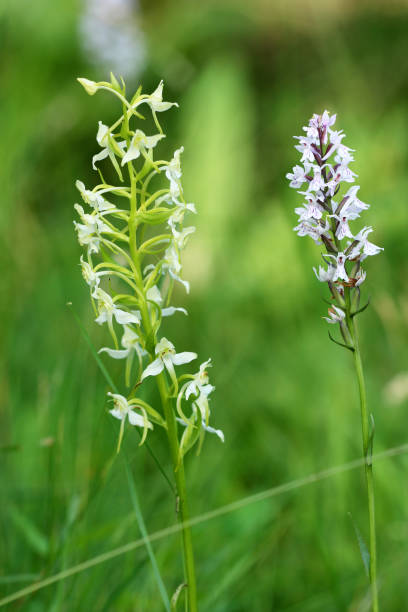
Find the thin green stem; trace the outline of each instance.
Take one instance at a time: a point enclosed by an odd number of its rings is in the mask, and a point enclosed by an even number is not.
[[[375,508],[374,490],[371,442],[370,435],[369,416],[367,408],[367,400],[364,375],[356,323],[355,318],[351,318],[350,311],[348,307],[347,318],[348,327],[353,340],[354,348],[354,361],[359,389],[360,401],[362,433],[363,451],[363,455],[365,462],[365,471],[368,501],[369,529],[369,550],[370,554],[369,575],[371,588],[372,606],[373,612],[379,612],[377,581],[377,566],[376,543]]]

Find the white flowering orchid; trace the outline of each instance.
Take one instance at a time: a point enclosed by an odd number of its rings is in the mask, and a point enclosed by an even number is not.
[[[318,228],[325,228],[320,237],[327,252],[321,254],[328,266],[327,270],[320,266],[318,271],[314,268],[315,276],[322,282],[327,282],[332,302],[325,320],[332,325],[338,325],[341,336],[341,342],[328,334],[333,342],[353,352],[356,374],[359,388],[363,451],[368,500],[369,548],[369,576],[371,587],[371,606],[373,610],[379,610],[376,576],[376,543],[372,463],[374,420],[367,407],[366,394],[358,333],[354,320],[355,316],[363,312],[368,305],[360,307],[360,287],[367,277],[360,264],[368,257],[378,254],[384,249],[368,241],[372,228],[366,225],[356,235],[350,223],[355,221],[369,206],[358,199],[357,194],[359,187],[353,184],[341,198],[333,200],[345,185],[354,182],[357,176],[348,165],[354,161],[353,150],[343,144],[345,132],[332,129],[337,117],[325,111],[322,115],[314,115],[304,129],[306,136],[296,137],[300,142],[295,148],[302,153],[301,160],[304,164],[304,174],[301,166],[295,166],[292,173],[287,174],[291,187],[298,190],[305,178],[308,183],[307,191],[315,199],[294,211],[299,215],[298,225],[294,229],[301,236],[309,235],[316,241]],[[186,438],[191,439],[194,421],[181,416],[186,424]]]
[[[75,184],[81,195],[83,201],[93,207],[97,211],[102,213],[108,211],[112,212],[112,211],[116,210],[116,207],[105,199],[100,193],[91,191],[86,189],[84,183],[81,181],[77,180]]]
[[[92,166],[94,170],[97,170],[95,163],[109,157],[116,171],[122,180],[122,175],[117,161],[115,155],[120,154],[124,149],[126,145],[126,141],[116,142],[112,136],[108,127],[100,121],[96,138],[98,144],[103,148],[100,152],[94,155],[92,159]]]
[[[127,325],[123,325],[124,332],[121,341],[121,345],[125,348],[121,349],[113,349],[106,347],[101,348],[98,352],[101,353],[105,352],[112,358],[117,360],[126,359],[125,376],[125,381],[127,386],[130,386],[130,374],[134,355],[137,356],[140,369],[142,366],[142,357],[148,354],[147,353],[140,344],[140,337],[132,328]]]
[[[312,166],[309,164],[305,163],[305,167],[303,168],[297,165],[293,168],[293,173],[287,173],[286,176],[290,181],[290,187],[297,189],[303,185],[307,180],[307,175]]]
[[[327,270],[321,266],[319,264],[319,268],[318,272],[314,266],[313,269],[317,278],[320,282],[333,282],[335,278],[336,274],[336,267],[329,265]]]
[[[108,396],[112,397],[114,404],[114,408],[109,411],[112,416],[121,421],[120,431],[118,441],[117,452],[119,453],[123,437],[125,421],[127,420],[130,424],[130,425],[144,428],[144,433],[140,443],[142,444],[147,434],[147,429],[153,429],[153,424],[148,420],[146,412],[143,407],[139,407],[141,414],[136,413],[131,405],[125,397],[119,394],[108,392]]]
[[[373,231],[372,227],[365,227],[355,236],[354,240],[357,241],[357,245],[351,250],[349,257],[351,259],[358,257],[361,251],[360,259],[363,260],[368,256],[372,256],[380,253],[384,249],[368,241],[367,237],[369,233]]]
[[[85,281],[89,286],[92,292],[99,286],[100,282],[100,277],[107,274],[107,271],[99,272],[95,272],[93,268],[89,263],[84,260],[82,254],[80,258],[80,263],[83,277]]]
[[[165,369],[167,370],[174,384],[175,388],[177,388],[177,378],[175,373],[174,366],[185,364],[190,362],[197,358],[197,353],[189,352],[176,353],[174,346],[170,341],[163,337],[155,348],[155,353],[157,357],[154,361],[149,364],[142,374],[141,381],[150,376],[156,376],[161,373]]]
[[[178,353],[162,328],[170,316],[179,313],[187,314],[185,308],[173,305],[172,299],[175,280],[189,290],[189,283],[181,278],[182,271],[181,256],[186,243],[196,229],[192,226],[185,227],[186,212],[197,213],[194,204],[187,202],[183,193],[181,156],[184,147],[177,148],[169,161],[156,154],[165,136],[158,120],[159,114],[178,104],[163,100],[163,82],[150,94],[142,93],[141,86],[130,99],[126,99],[125,83],[111,75],[111,82],[95,82],[80,78],[80,83],[91,96],[101,89],[111,92],[120,103],[118,117],[111,126],[99,121],[96,138],[100,149],[92,159],[92,165],[99,175],[98,184],[90,188],[78,179],[76,186],[86,207],[75,205],[80,218],[75,224],[79,241],[86,251],[80,260],[83,277],[89,286],[97,324],[106,324],[113,342],[105,341],[98,352],[110,368],[112,359],[121,365],[129,395],[119,394],[114,386],[108,396],[114,403],[109,412],[120,424],[118,447],[119,451],[127,423],[141,429],[141,445],[155,424],[166,429],[173,468],[176,493],[180,500],[180,519],[186,532],[184,469],[180,469],[184,456],[195,444],[200,448],[206,432],[212,433],[224,440],[223,433],[209,425],[209,395],[214,389],[208,379],[209,360],[202,364],[196,374],[188,373],[188,364],[198,358],[196,353],[187,351]],[[160,405],[154,408],[137,395],[140,390],[143,397],[153,383],[157,385]],[[139,108],[152,114],[156,129],[152,133],[143,128],[143,117]],[[191,573],[187,572],[189,609],[197,609],[192,597]],[[189,419],[178,411],[178,401],[188,406]],[[105,169],[99,170],[99,163],[106,159],[108,182],[104,179]],[[175,420],[179,415],[186,427],[175,427]],[[179,375],[177,367],[185,364],[185,371]],[[316,223],[312,214],[308,222]],[[117,176],[112,179],[112,166]]]
[[[200,365],[199,372],[193,376],[192,380],[187,383],[183,386],[185,397],[187,401],[191,395],[197,396],[202,394],[208,396],[215,388],[213,385],[209,384],[209,378],[208,374],[207,369],[212,366],[211,359],[209,359]]]
[[[79,245],[88,247],[88,254],[94,253],[98,253],[100,244],[101,236],[99,235],[103,232],[109,232],[111,231],[108,225],[96,214],[88,214],[84,213],[83,207],[76,203],[74,206],[80,216],[82,223],[73,222],[78,234]]]
[[[121,164],[122,166],[130,161],[138,159],[141,154],[146,154],[147,151],[153,149],[161,139],[165,137],[164,134],[159,134],[152,136],[147,136],[141,129],[137,129],[123,158]]]
[[[162,267],[163,271],[168,271],[169,275],[175,280],[181,283],[185,288],[187,293],[189,293],[189,282],[184,280],[180,278],[179,274],[182,268],[180,261],[180,255],[173,242],[166,250],[163,257],[163,265]]]
[[[115,318],[116,322],[121,325],[134,324],[139,325],[141,317],[139,311],[128,312],[117,307],[112,297],[99,287],[94,290],[93,296],[98,302],[98,308],[99,316],[94,320],[100,325],[106,322],[111,326],[113,318]]]
[[[362,284],[366,277],[365,272],[358,267],[366,257],[378,254],[383,249],[368,241],[367,236],[372,231],[372,227],[365,227],[355,235],[351,223],[360,217],[361,213],[370,206],[357,198],[359,185],[351,185],[342,197],[334,199],[343,185],[354,182],[357,175],[350,169],[349,164],[354,161],[354,150],[344,144],[345,132],[333,128],[337,117],[325,111],[322,115],[314,115],[303,129],[307,135],[294,137],[300,142],[294,148],[301,153],[301,165],[296,165],[291,173],[286,173],[290,186],[307,199],[303,205],[295,208],[299,223],[293,228],[299,236],[309,236],[318,244],[324,244],[327,252],[322,256],[328,264],[327,258],[331,260],[327,270],[320,265],[318,271],[313,267],[317,280],[328,283],[333,299],[337,300],[339,308],[344,302],[344,296]],[[354,301],[348,300],[355,306],[359,299],[359,293]],[[306,181],[306,188],[300,189]]]
[[[149,105],[151,109],[154,113],[166,111],[173,106],[179,107],[178,103],[172,102],[167,102],[163,101],[163,88],[164,84],[162,79],[155,91],[151,94],[143,98],[136,106],[145,103]]]

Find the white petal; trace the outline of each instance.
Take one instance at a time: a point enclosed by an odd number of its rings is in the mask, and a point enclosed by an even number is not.
[[[129,410],[128,414],[128,418],[131,425],[136,426],[144,427],[145,425],[145,420],[141,414],[139,414],[132,410]],[[152,424],[148,421],[147,422],[147,428],[149,429],[153,429],[153,428]]]
[[[183,364],[188,363],[197,358],[197,354],[192,352],[183,352],[172,356],[172,361],[175,365],[179,365]]]
[[[123,325],[131,323],[139,324],[140,322],[140,315],[139,315],[135,313],[131,313],[115,308],[114,313],[115,318],[118,323],[122,325]]]
[[[163,361],[159,358],[158,358],[149,364],[142,374],[141,379],[142,380],[149,376],[155,376],[162,372],[164,368],[164,366]]]
[[[123,359],[127,357],[131,349],[117,350],[107,348],[103,348],[98,351],[100,353],[105,352],[111,357],[114,359]]]
[[[124,416],[124,414],[118,409],[114,409],[116,408],[112,409],[109,412],[111,415],[120,420],[123,420]]]
[[[99,314],[99,316],[95,319],[95,323],[96,322],[100,325],[102,324],[108,320],[108,316],[106,311],[104,311]]]
[[[216,434],[221,440],[223,442],[225,441],[224,436],[224,432],[223,434],[222,430],[211,428],[213,427],[207,426],[206,427],[203,423],[203,427],[207,432]]]
[[[95,162],[98,161],[105,159],[108,155],[109,153],[107,148],[105,148],[97,154],[93,156],[92,161],[92,166],[94,170],[98,170],[97,169],[95,165]]]
[[[163,317],[170,316],[171,316],[177,312],[178,311],[182,312],[183,314],[188,315],[188,314],[187,310],[181,307],[166,307],[168,308],[163,308],[161,312]]]

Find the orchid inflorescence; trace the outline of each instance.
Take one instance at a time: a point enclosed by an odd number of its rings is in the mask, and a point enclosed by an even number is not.
[[[299,141],[295,148],[302,153],[301,160],[302,166],[296,165],[291,173],[286,174],[291,187],[304,197],[305,201],[301,207],[297,207],[295,211],[299,216],[298,223],[294,229],[299,236],[310,236],[318,245],[323,244],[327,251],[321,255],[326,266],[319,266],[318,270],[314,269],[317,279],[328,284],[334,304],[329,307],[327,322],[333,324],[339,323],[345,346],[353,351],[353,339],[349,331],[349,319],[361,311],[360,304],[360,287],[365,280],[367,274],[362,268],[362,263],[366,257],[378,254],[382,249],[367,240],[373,228],[365,225],[356,235],[350,230],[349,222],[357,219],[362,211],[368,209],[369,205],[358,199],[359,186],[353,184],[344,195],[338,195],[343,183],[354,184],[356,175],[349,167],[350,162],[354,161],[353,150],[343,144],[344,132],[332,129],[337,117],[325,111],[322,115],[314,114],[307,127],[302,127],[306,135],[294,137]]]
[[[87,79],[78,79],[89,95],[94,95],[99,90],[107,90],[120,99],[123,107],[122,115],[110,127],[100,122],[96,138],[101,150],[92,158],[92,167],[99,172],[100,183],[90,190],[79,180],[76,185],[85,204],[89,207],[87,213],[79,203],[74,205],[81,221],[74,222],[80,245],[86,248],[86,257],[81,256],[82,274],[89,287],[98,325],[106,323],[114,346],[101,348],[99,352],[118,360],[125,359],[125,383],[128,390],[126,396],[116,393],[107,393],[113,400],[112,416],[121,420],[118,450],[123,434],[125,421],[143,429],[141,444],[154,424],[167,428],[166,417],[135,394],[148,377],[168,376],[169,396],[176,398],[177,420],[184,428],[179,445],[181,458],[198,440],[201,444],[205,431],[216,433],[223,441],[223,433],[209,426],[210,411],[208,397],[214,388],[209,382],[207,368],[212,365],[210,359],[201,365],[197,373],[177,376],[175,368],[198,358],[195,352],[177,352],[173,344],[159,333],[163,319],[179,312],[187,315],[186,309],[170,305],[175,281],[189,291],[189,283],[181,278],[182,265],[180,255],[189,237],[195,230],[194,226],[183,227],[185,213],[196,213],[194,205],[185,201],[181,180],[181,156],[183,148],[177,149],[170,161],[154,160],[154,149],[164,137],[157,115],[178,104],[162,101],[163,81],[151,95],[142,94],[140,87],[129,102],[126,98],[125,86],[112,75],[111,82],[94,82]],[[131,126],[132,121],[144,119],[140,108],[149,107],[158,133],[147,135],[137,126]],[[109,172],[119,180],[119,185],[105,179],[98,164],[105,159],[110,160]],[[128,181],[124,180],[124,169],[127,173]],[[161,231],[154,231],[160,225]]]

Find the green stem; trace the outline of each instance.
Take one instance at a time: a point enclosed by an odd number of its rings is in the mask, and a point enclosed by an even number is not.
[[[187,590],[188,608],[189,612],[197,612],[197,594],[194,557],[191,529],[189,526],[185,526],[189,519],[189,514],[184,466],[183,460],[179,461],[179,444],[177,432],[177,424],[165,377],[162,372],[157,378],[157,382],[162,402],[167,425],[167,435],[170,448],[177,491],[176,506],[180,522],[183,526],[182,533],[185,574],[185,579],[187,586]]]
[[[197,595],[194,558],[191,530],[186,524],[189,519],[186,484],[183,461],[179,461],[179,445],[176,419],[165,375],[163,372],[156,377],[156,379],[167,427],[166,431],[173,465],[173,469],[176,485],[176,508],[182,527],[182,532],[185,578],[187,587],[188,612],[197,612]],[[137,229],[136,218],[137,209],[136,194],[136,178],[133,166],[129,162],[128,167],[131,186],[131,205],[129,223],[129,245],[134,267],[134,279],[141,292],[144,292],[143,282],[136,233]],[[140,299],[139,305],[143,324],[145,330],[147,350],[153,355],[157,337],[152,332],[151,316],[145,299]]]
[[[376,532],[375,519],[375,509],[373,471],[371,456],[371,449],[370,432],[365,383],[360,349],[357,329],[355,319],[350,317],[348,307],[347,321],[349,330],[353,339],[354,349],[354,360],[359,389],[361,413],[362,434],[363,448],[363,454],[365,461],[365,471],[368,501],[369,529],[369,550],[370,554],[369,575],[371,588],[372,606],[373,612],[379,612],[377,584]]]

